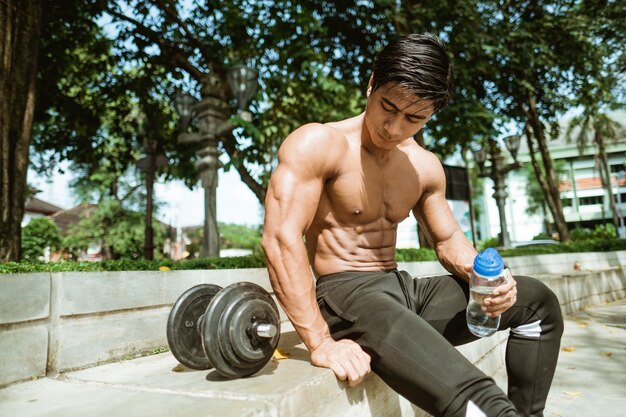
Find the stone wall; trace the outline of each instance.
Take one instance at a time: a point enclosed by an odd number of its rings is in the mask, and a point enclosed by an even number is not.
[[[168,314],[174,301],[188,288],[201,283],[213,283],[224,287],[238,281],[254,282],[271,291],[266,271],[262,269],[234,270],[113,272],[83,272],[8,274],[0,275],[0,386],[47,375],[51,375],[149,353],[153,350],[167,345],[165,328]],[[556,292],[566,313],[591,305],[626,297],[626,274],[621,265],[626,265],[626,251],[619,252],[549,255],[510,258],[509,263],[515,273],[539,276]],[[461,347],[462,352],[488,374],[493,374],[503,366],[502,349],[506,335],[500,335]],[[441,274],[445,272],[437,262],[403,263],[398,266],[418,276]],[[574,272],[574,262],[582,266],[582,271]],[[281,310],[283,322],[287,318]]]

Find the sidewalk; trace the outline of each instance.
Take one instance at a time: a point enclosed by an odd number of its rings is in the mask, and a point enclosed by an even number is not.
[[[215,417],[264,416],[271,415],[270,399],[292,395],[295,387],[304,402],[315,402],[315,393],[293,386],[296,376],[315,382],[318,395],[320,387],[336,381],[329,371],[309,366],[307,352],[290,337],[280,343],[293,356],[279,365],[271,363],[255,377],[232,381],[223,380],[211,372],[177,372],[176,362],[169,353],[120,362],[65,374],[56,379],[46,378],[14,385],[0,391],[0,417],[18,417],[127,416],[131,417],[186,416],[211,416]],[[558,368],[544,417],[624,417],[626,412],[626,299],[616,302],[594,307],[567,317]],[[382,410],[377,410],[376,416],[394,416],[399,414],[392,406]],[[293,408],[303,412],[302,403],[294,401]],[[324,417],[337,417],[329,411]]]
[[[556,374],[548,400],[544,417],[626,417],[626,300],[622,300],[605,305],[595,306],[568,316],[565,321],[565,331]]]

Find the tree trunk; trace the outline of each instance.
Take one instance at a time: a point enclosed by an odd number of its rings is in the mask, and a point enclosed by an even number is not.
[[[613,225],[614,225],[617,231],[619,231],[620,225],[618,210],[613,191],[611,173],[609,167],[608,160],[602,136],[598,131],[598,127],[595,126],[594,141],[598,148],[598,155],[600,162],[600,172],[601,180],[609,199],[609,204],[612,214]]]
[[[529,151],[529,155],[531,159],[531,164],[537,180],[540,187],[545,197],[549,207],[553,204],[550,200],[552,199],[552,195],[549,191],[548,186],[544,178],[542,170],[536,157],[536,151],[534,146],[533,137],[532,133],[527,124],[524,129],[527,140],[527,144]],[[545,212],[545,204],[544,207]]]
[[[0,188],[0,261],[16,261],[20,260],[21,240],[21,223],[24,212],[29,145],[31,136],[35,101],[35,84],[37,68],[38,45],[41,28],[42,0],[0,0]]]
[[[553,165],[547,145],[543,126],[539,118],[536,106],[536,102],[533,94],[528,92],[528,107],[525,111],[527,115],[529,124],[533,132],[533,135],[536,140],[541,155],[545,173],[545,177],[546,189],[545,189],[548,205],[553,216],[558,233],[561,241],[566,242],[570,240],[569,230],[563,214],[563,210],[560,195],[559,185],[557,181]]]

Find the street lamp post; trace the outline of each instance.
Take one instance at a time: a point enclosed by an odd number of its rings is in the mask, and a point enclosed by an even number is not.
[[[146,218],[144,238],[144,259],[149,260],[154,260],[154,239],[152,223],[153,223],[153,191],[155,172],[158,168],[164,167],[168,165],[168,160],[162,155],[156,153],[156,142],[153,140],[144,140],[144,150],[147,155],[136,161],[137,168],[146,172],[146,197],[147,201],[146,206]]]
[[[505,208],[505,202],[507,196],[505,178],[506,174],[514,169],[518,169],[521,165],[516,159],[521,139],[519,135],[511,135],[504,139],[505,144],[514,160],[513,164],[505,164],[504,157],[501,153],[495,140],[489,140],[488,150],[482,149],[474,152],[474,156],[479,168],[479,176],[491,178],[494,183],[494,192],[493,196],[496,201],[498,208],[500,228],[500,245],[506,248],[510,247],[511,243],[508,231]],[[490,162],[490,166],[486,168],[485,163],[488,159]]]
[[[196,163],[196,167],[199,171],[202,185],[205,193],[204,204],[205,211],[203,245],[201,255],[205,257],[219,257],[219,232],[216,214],[216,193],[218,178],[218,170],[220,166],[218,145],[221,136],[233,129],[227,119],[227,104],[223,97],[221,80],[213,74],[208,74],[202,85],[202,100],[199,101],[187,94],[176,95],[175,102],[176,109],[181,117],[182,133],[177,137],[180,144],[199,143],[203,146],[198,152],[200,158]],[[253,69],[240,65],[230,68],[227,79],[242,111],[256,91],[258,73]],[[199,123],[199,132],[190,133],[186,132],[189,123],[194,115],[198,117]],[[246,112],[242,112],[242,118],[249,119]]]

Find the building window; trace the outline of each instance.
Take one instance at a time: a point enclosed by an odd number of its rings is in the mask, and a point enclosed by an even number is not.
[[[623,163],[621,164],[610,165],[610,169],[611,173],[617,173],[621,171],[626,171],[624,164]]]
[[[603,204],[604,202],[604,197],[602,196],[591,196],[587,197],[580,197],[579,200],[579,205],[581,206],[594,205]]]
[[[571,198],[561,198],[563,207],[572,207],[573,199]]]

